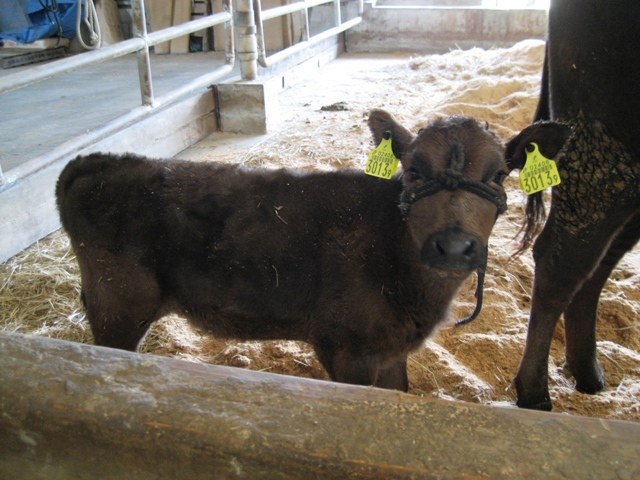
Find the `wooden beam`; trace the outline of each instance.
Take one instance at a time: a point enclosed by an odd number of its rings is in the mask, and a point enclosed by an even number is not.
[[[152,31],[157,31],[172,26],[174,5],[174,0],[165,0],[163,1],[156,1],[148,2],[145,6],[147,13],[148,13]],[[166,41],[158,44],[154,46],[154,52],[157,54],[166,54],[170,53],[170,41]]]
[[[640,424],[426,399],[398,392],[283,376],[226,367],[201,365],[168,358],[131,353],[32,336],[1,333],[0,344],[0,477],[37,479],[114,478],[249,478],[264,479],[337,478],[436,478],[458,479],[505,478],[640,478]]]
[[[173,12],[172,25],[179,25],[187,22],[191,20],[191,0],[174,0],[173,7]],[[189,34],[170,41],[170,54],[182,54],[189,53]]]

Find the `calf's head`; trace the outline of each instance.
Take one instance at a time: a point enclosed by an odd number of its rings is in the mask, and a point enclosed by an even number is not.
[[[373,110],[369,117],[369,126],[377,145],[388,131],[391,135],[393,152],[403,166],[403,189],[400,206],[413,242],[420,252],[422,265],[434,274],[446,278],[464,278],[474,271],[478,271],[480,295],[482,276],[486,268],[488,239],[498,215],[507,210],[506,195],[501,183],[508,173],[504,160],[504,147],[500,139],[484,125],[469,117],[456,116],[435,120],[414,134],[397,123],[390,114],[381,110]]]

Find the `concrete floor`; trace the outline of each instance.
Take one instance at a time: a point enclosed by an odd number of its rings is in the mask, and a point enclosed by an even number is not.
[[[15,167],[86,131],[101,125],[141,104],[136,57],[132,54],[78,70],[0,96],[0,110],[3,122],[0,131],[0,166],[5,174]],[[188,81],[224,64],[224,55],[220,53],[196,53],[183,55],[152,55],[154,96],[160,96]],[[312,81],[326,86],[328,82],[345,82],[355,72],[376,65],[389,64],[405,59],[407,55],[344,54],[319,71]],[[245,149],[264,139],[266,135],[241,135],[216,132],[180,156],[188,158],[199,157],[197,152],[211,148]],[[16,73],[30,66],[0,70],[0,76]],[[280,122],[288,122],[287,112],[283,111],[278,116]]]
[[[78,70],[0,96],[0,113],[2,120],[0,131],[0,166],[5,174],[13,168],[88,130],[95,128],[141,105],[136,56],[132,54]],[[207,52],[178,55],[151,55],[154,95],[160,96],[185,83],[216,68],[224,63],[224,54]],[[11,74],[30,68],[26,66],[0,71],[0,76]]]
[[[317,70],[296,79],[295,83],[278,94],[277,108],[271,117],[267,134],[239,134],[216,131],[179,153],[176,158],[198,161],[211,160],[214,155],[240,157],[255,145],[266,140],[279,132],[297,128],[310,115],[319,114],[321,106],[349,100],[348,96],[343,96],[343,92],[359,88],[361,77],[360,73],[367,71],[369,78],[373,78],[370,71],[405,62],[411,55],[405,54],[342,53],[342,54]]]
[[[141,104],[136,57],[132,54],[78,70],[0,96],[0,110],[3,120],[0,132],[0,165],[5,175],[12,169],[76,136],[103,124]],[[224,54],[207,52],[181,55],[152,55],[154,96],[158,97],[224,63]],[[326,91],[329,84],[351,82],[353,75],[362,70],[407,60],[408,54],[343,54],[310,76],[295,79],[299,87],[320,92]],[[244,135],[216,132],[181,153],[179,157],[197,160],[212,149],[244,151],[263,140],[269,135]],[[272,124],[274,132],[296,121],[294,112],[284,108],[274,116],[279,120]],[[30,67],[26,66],[0,71],[0,76],[15,73]],[[280,93],[281,96],[296,95],[288,89]]]

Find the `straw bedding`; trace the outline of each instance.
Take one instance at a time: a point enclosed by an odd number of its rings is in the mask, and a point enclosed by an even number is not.
[[[271,134],[249,149],[219,148],[215,135],[184,152],[181,157],[201,161],[214,160],[260,166],[282,166],[324,169],[362,167],[371,146],[365,118],[370,108],[385,108],[414,130],[436,115],[467,114],[486,121],[506,140],[526,126],[535,111],[544,46],[540,41],[525,41],[509,49],[453,51],[448,54],[413,58],[391,57],[373,62],[347,56],[326,66],[315,76],[279,94],[280,116]],[[529,253],[512,259],[517,243],[513,240],[522,223],[524,199],[514,174],[507,181],[510,210],[498,220],[491,241],[483,312],[473,323],[457,329],[448,323],[409,360],[410,394],[506,406],[515,404],[515,393],[510,385],[522,354],[526,333],[534,265]],[[572,379],[563,375],[564,350],[562,321],[558,324],[552,345],[549,370],[551,394],[555,411],[584,415],[640,421],[640,251],[636,248],[616,269],[601,298],[598,327],[598,354],[607,378],[606,391],[592,397],[574,391]],[[65,233],[58,231],[0,266],[0,329],[89,343],[93,340],[79,302],[79,271]],[[189,361],[219,364],[322,379],[327,377],[308,346],[294,342],[239,342],[217,339],[190,328],[183,319],[170,315],[155,324],[141,346],[141,352],[171,356]],[[471,278],[455,303],[451,321],[465,316],[474,306],[475,281]]]

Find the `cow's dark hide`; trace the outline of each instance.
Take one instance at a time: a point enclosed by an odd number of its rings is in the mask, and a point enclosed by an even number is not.
[[[605,2],[598,0],[552,0],[549,16],[548,38],[540,101],[535,122],[507,145],[507,157],[510,168],[521,168],[524,161],[524,149],[531,142],[556,138],[546,156],[554,156],[564,141],[561,128],[543,121],[550,119],[564,123],[571,128],[571,136],[557,157],[562,183],[553,189],[549,217],[534,245],[535,277],[526,347],[515,381],[519,407],[551,410],[547,374],[549,349],[553,332],[559,317],[564,314],[566,337],[566,368],[575,377],[577,391],[594,393],[604,388],[604,376],[597,359],[595,331],[598,301],[602,289],[616,263],[637,243],[640,232],[640,2]],[[539,196],[530,199],[528,208],[529,224],[526,240],[532,239],[536,222],[541,216],[542,203]]]

